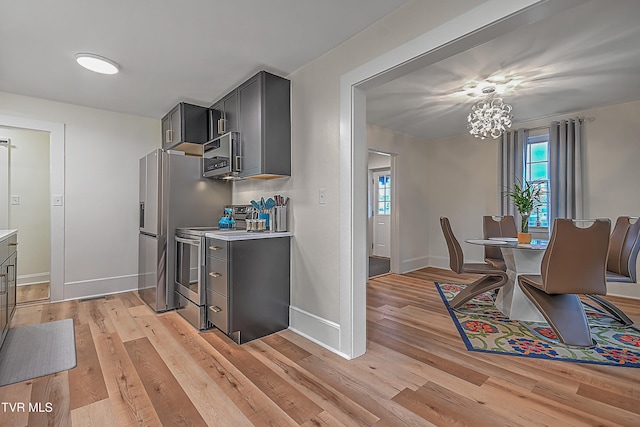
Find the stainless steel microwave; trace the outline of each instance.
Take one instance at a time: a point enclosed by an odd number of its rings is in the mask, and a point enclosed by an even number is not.
[[[202,173],[204,177],[217,178],[236,177],[242,170],[242,161],[239,132],[229,132],[204,144],[203,148],[202,167]]]

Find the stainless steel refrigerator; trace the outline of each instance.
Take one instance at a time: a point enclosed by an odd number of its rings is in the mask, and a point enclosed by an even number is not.
[[[175,282],[175,256],[176,246],[174,238],[176,227],[192,227],[215,226],[223,212],[224,207],[231,203],[231,185],[227,182],[208,179],[201,176],[201,157],[174,154],[158,149],[140,159],[139,216],[139,262],[138,289],[140,297],[155,310],[159,312],[177,308],[174,294]]]

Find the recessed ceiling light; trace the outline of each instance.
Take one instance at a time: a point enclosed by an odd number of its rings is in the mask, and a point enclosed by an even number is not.
[[[87,53],[77,53],[76,56],[76,61],[82,66],[87,69],[98,73],[105,74],[116,74],[119,70],[119,66],[114,62],[108,59],[95,54]]]

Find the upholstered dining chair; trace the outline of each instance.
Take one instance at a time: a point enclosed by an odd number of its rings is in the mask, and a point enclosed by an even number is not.
[[[506,216],[499,217],[489,216],[483,216],[483,230],[484,238],[487,239],[494,237],[502,237],[517,238],[518,234],[514,217],[511,214]],[[506,271],[506,265],[500,248],[493,246],[485,246],[484,251],[485,261],[496,268],[501,270]]]
[[[597,219],[591,226],[583,228],[577,227],[571,219],[559,219],[555,219],[551,237],[541,263],[541,275],[518,275],[518,284],[523,292],[542,314],[552,328],[560,342],[570,346],[581,347],[593,347],[593,342],[590,330],[583,307],[578,295],[583,294],[605,295],[607,290],[605,276],[609,239],[610,223],[609,219]]]
[[[505,272],[485,263],[465,263],[462,249],[452,230],[448,217],[440,217],[441,226],[447,246],[449,254],[450,267],[452,271],[458,274],[463,273],[482,274],[482,277],[467,286],[450,301],[450,306],[454,309],[461,307],[476,296],[488,291],[496,289],[507,283],[508,278]]]
[[[627,216],[622,216],[617,218],[615,225],[610,237],[606,275],[606,282],[616,282],[637,283],[636,268],[637,259],[640,248],[640,220],[636,218],[634,223],[631,223],[631,217]],[[611,302],[598,295],[590,295],[589,293],[588,297],[599,305],[625,326],[633,325],[633,321]]]

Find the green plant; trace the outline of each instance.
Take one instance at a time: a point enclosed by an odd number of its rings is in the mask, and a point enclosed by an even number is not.
[[[513,191],[508,191],[505,195],[512,198],[515,206],[521,216],[521,231],[524,233],[528,233],[528,220],[531,213],[541,202],[541,188],[534,182],[528,182],[525,180],[516,179],[516,183],[514,183]]]

